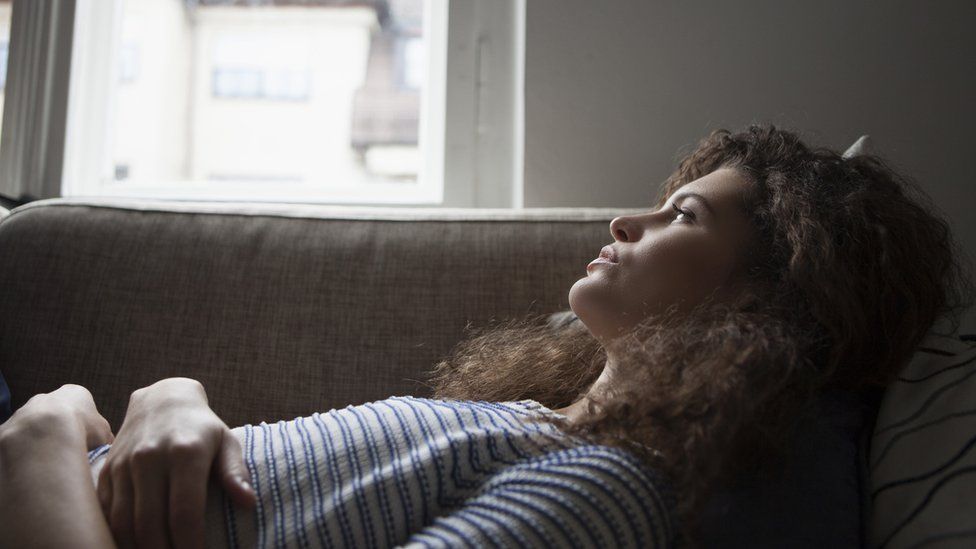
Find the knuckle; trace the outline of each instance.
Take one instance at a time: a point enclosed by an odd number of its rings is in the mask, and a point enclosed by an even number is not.
[[[130,395],[130,403],[138,401],[146,392],[146,388],[140,388],[133,391]]]
[[[203,387],[202,383],[195,379],[186,377],[176,377],[172,378],[169,378],[169,382],[172,383],[186,386],[199,387]]]
[[[130,454],[130,461],[134,467],[142,467],[150,465],[154,463],[159,459],[161,452],[159,446],[156,444],[142,444],[135,447]]]
[[[167,453],[170,458],[177,461],[184,461],[196,458],[204,454],[205,450],[203,442],[196,438],[181,438],[171,442],[168,446]]]
[[[128,468],[122,460],[116,460],[114,464],[106,463],[104,467],[109,469],[108,474],[113,483],[124,481],[129,474]]]
[[[52,393],[39,393],[34,395],[28,400],[26,404],[30,404],[36,406],[45,406],[57,401],[56,397],[52,397]]]

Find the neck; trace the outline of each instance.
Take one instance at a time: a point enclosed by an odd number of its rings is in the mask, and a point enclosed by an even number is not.
[[[600,375],[581,398],[564,408],[552,410],[555,412],[565,415],[571,423],[574,423],[587,414],[587,406],[593,396],[610,387],[611,381],[611,374],[614,363],[612,357],[609,356]]]

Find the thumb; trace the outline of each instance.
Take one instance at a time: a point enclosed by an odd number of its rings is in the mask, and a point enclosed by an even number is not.
[[[225,429],[222,437],[220,450],[216,462],[216,474],[221,484],[233,502],[239,506],[250,507],[256,503],[257,498],[254,490],[250,483],[250,476],[244,462],[242,449],[238,440],[229,429]]]

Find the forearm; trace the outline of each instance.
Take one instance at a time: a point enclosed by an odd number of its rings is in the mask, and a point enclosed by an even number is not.
[[[91,478],[83,436],[54,416],[45,420],[35,420],[28,424],[6,425],[0,428],[0,530],[4,537],[4,546],[17,547],[115,547],[111,533],[101,510]]]

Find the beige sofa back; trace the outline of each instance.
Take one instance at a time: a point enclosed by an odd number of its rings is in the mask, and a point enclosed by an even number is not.
[[[465,324],[568,309],[567,292],[602,246],[612,241],[607,224],[613,217],[640,210],[573,208],[509,210],[381,208],[58,199],[36,202],[15,210],[0,223],[0,368],[11,389],[15,409],[31,395],[71,382],[90,387],[102,412],[118,429],[131,391],[168,376],[189,376],[204,382],[214,408],[230,425],[285,419],[398,394],[429,395],[423,374],[462,338]]]

